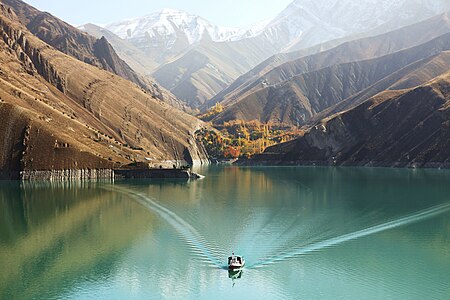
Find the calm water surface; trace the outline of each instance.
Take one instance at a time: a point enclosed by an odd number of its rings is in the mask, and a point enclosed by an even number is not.
[[[173,181],[122,181],[111,183],[22,184],[9,182],[0,182],[0,299],[229,299],[234,297],[238,299],[450,299],[450,172],[437,170],[405,170],[338,168],[267,168],[212,167],[199,170],[207,177],[203,180],[191,182]],[[226,257],[233,251],[246,257],[247,267],[239,274],[229,274],[224,268]]]

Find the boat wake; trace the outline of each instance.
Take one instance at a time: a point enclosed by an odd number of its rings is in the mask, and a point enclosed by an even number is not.
[[[116,190],[131,196],[139,203],[148,209],[156,213],[160,216],[174,228],[186,242],[193,252],[209,265],[222,269],[226,268],[223,263],[218,257],[222,257],[224,255],[217,248],[211,245],[196,231],[194,227],[180,217],[174,212],[159,204],[150,198],[144,195],[127,189],[127,190],[115,187]]]
[[[428,219],[447,212],[450,211],[450,203],[447,203],[429,208],[396,220],[391,221],[364,229],[325,240],[300,247],[294,248],[289,251],[273,256],[266,257],[253,264],[250,265],[249,268],[258,268],[280,262],[313,252],[334,246],[353,240],[361,238],[384,231],[418,222],[423,220]]]
[[[317,241],[317,238],[326,236],[326,232],[314,237],[315,241],[309,244],[298,246],[293,246],[284,251],[280,249],[280,242],[276,246],[266,247],[256,247],[255,243],[252,243],[252,251],[247,252],[256,252],[255,248],[263,248],[258,251],[260,255],[255,255],[261,257],[255,262],[249,263],[246,268],[253,269],[259,268],[281,262],[347,242],[392,229],[408,225],[434,217],[450,211],[450,203],[446,203],[417,212],[398,219],[335,237]],[[222,269],[228,268],[220,258],[227,257],[224,252],[205,240],[201,234],[191,225],[174,212],[165,207],[143,194],[138,193],[128,189],[114,187],[114,189],[127,195],[131,195],[136,201],[148,209],[156,213],[172,226],[185,241],[195,255],[199,257],[202,261],[214,267]],[[272,220],[276,215],[272,214],[262,223],[259,231],[254,229],[244,237],[248,244],[249,237],[254,235],[258,236],[260,232],[265,230],[265,227],[270,226]],[[300,237],[293,238],[289,233],[282,240],[294,242]],[[288,227],[277,240],[290,231]],[[302,235],[311,235],[311,233],[304,231]],[[273,255],[266,252],[277,253]],[[269,251],[262,251],[264,248]],[[295,226],[292,223],[290,227]],[[259,241],[263,245],[263,241]]]

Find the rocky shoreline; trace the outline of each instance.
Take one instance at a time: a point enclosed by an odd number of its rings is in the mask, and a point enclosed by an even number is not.
[[[135,170],[114,170],[114,178],[117,179],[199,179],[203,178],[203,176],[185,169],[144,169],[140,170],[139,169]]]
[[[5,179],[18,179],[24,181],[61,181],[84,180],[103,180],[126,179],[187,179],[185,180],[194,179],[200,179],[204,177],[188,170],[178,169],[146,169],[124,170],[102,169],[70,169],[66,170],[27,170],[19,172],[18,176],[11,176]]]

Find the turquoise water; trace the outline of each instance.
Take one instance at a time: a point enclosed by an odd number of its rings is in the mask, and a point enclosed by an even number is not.
[[[113,183],[69,183],[61,184],[0,182],[0,299],[228,299],[232,298],[245,299],[450,299],[450,171],[340,168],[261,168],[211,167],[198,170],[207,177],[199,181],[120,181]],[[233,251],[245,257],[247,266],[241,274],[230,274],[224,268],[226,258]]]

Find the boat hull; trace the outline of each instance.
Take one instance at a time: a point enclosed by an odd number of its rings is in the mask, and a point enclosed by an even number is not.
[[[239,265],[229,265],[228,268],[230,270],[235,270],[233,271],[239,270],[243,268],[245,264],[245,261],[243,264]]]

